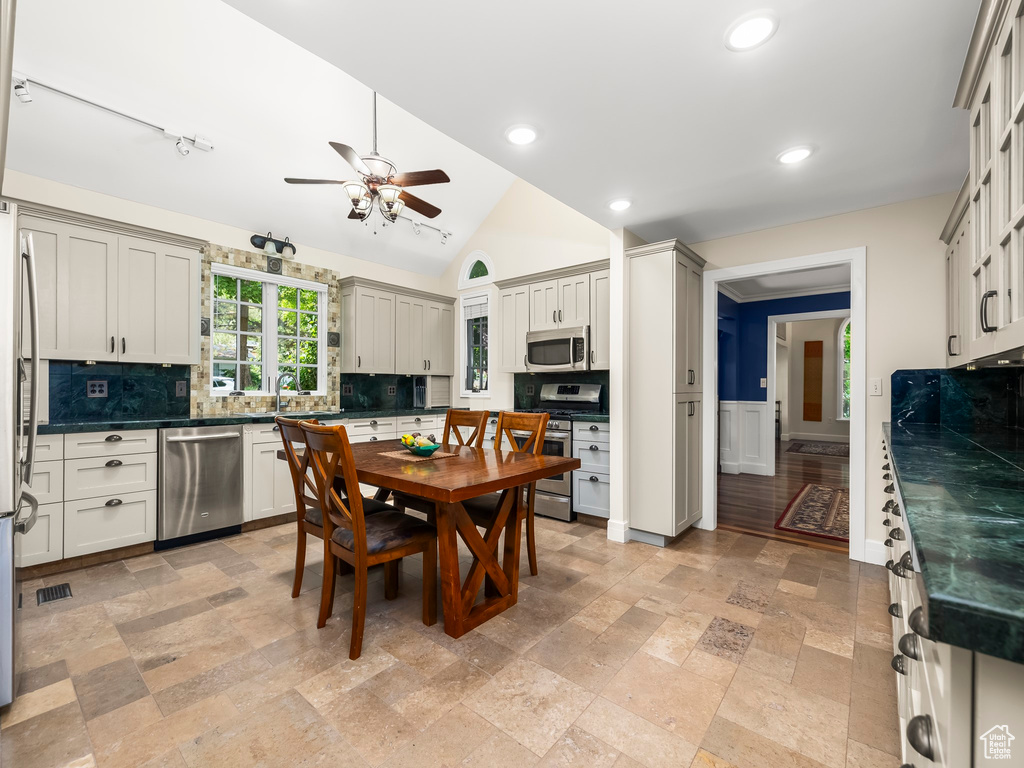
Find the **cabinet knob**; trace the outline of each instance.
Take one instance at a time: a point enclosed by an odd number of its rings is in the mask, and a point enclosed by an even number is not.
[[[589,427],[589,431],[595,432],[599,431],[599,427],[595,424],[594,424]]]
[[[897,646],[901,653],[907,657],[916,660],[921,660],[921,651],[920,640],[916,634],[911,632],[903,635],[899,640]]]
[[[371,436],[369,439],[369,441],[374,442],[372,441],[376,441],[379,439],[375,436]]]
[[[372,426],[377,426],[378,423],[377,420],[372,420],[368,423]]]
[[[115,434],[111,434],[113,435],[108,435],[105,439],[106,442],[119,442],[123,440],[122,436]]]
[[[111,468],[118,467],[122,466],[123,462],[117,459],[113,459],[107,462],[106,462],[105,466]]]
[[[888,613],[892,616],[896,618],[902,618],[902,609],[898,603],[894,602],[889,605],[888,609]]]
[[[927,620],[922,606],[917,606],[910,614],[908,618],[908,623],[910,627],[917,636],[925,639],[929,639]]]
[[[599,478],[595,475],[591,475],[589,478],[590,483],[591,482],[599,482]]]
[[[588,447],[592,451],[599,451],[600,449],[598,445],[594,444],[593,444]]]
[[[913,717],[907,724],[906,731],[908,742],[921,755],[929,760],[934,760],[933,726],[931,716],[926,714]]]
[[[497,424],[497,419],[492,418],[489,423],[492,424]]]
[[[899,674],[904,675],[906,674],[906,667],[905,658],[902,654],[894,655],[890,663],[891,668]]]
[[[419,423],[423,420],[419,417],[417,417],[413,420],[417,423]]]
[[[115,507],[120,505],[123,503],[121,499],[115,498],[108,500],[105,504],[105,506],[110,507]]]

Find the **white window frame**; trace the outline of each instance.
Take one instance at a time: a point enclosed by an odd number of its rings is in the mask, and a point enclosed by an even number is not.
[[[490,341],[493,333],[493,323],[491,291],[487,290],[464,294],[460,296],[459,326],[460,352],[460,366],[458,371],[460,396],[467,398],[477,398],[486,399],[492,397],[490,388],[491,378],[490,364],[491,360],[491,345]],[[467,306],[479,304],[481,298],[485,300],[487,305],[488,331],[487,343],[483,346],[487,352],[488,364],[487,368],[488,388],[478,392],[466,389],[466,375],[468,363],[467,355],[468,343],[465,310]]]
[[[836,389],[837,397],[837,421],[850,422],[850,416],[844,415],[843,408],[844,361],[843,346],[845,329],[851,324],[851,317],[846,317],[840,324],[837,334],[836,339],[837,377]],[[851,383],[852,381],[852,360],[851,358]],[[851,398],[851,416],[852,414],[852,396]]]
[[[460,270],[458,286],[459,290],[469,290],[481,287],[493,283],[494,277],[494,266],[492,261],[488,255],[482,250],[474,250],[465,259]],[[488,274],[482,277],[474,278],[469,277],[470,272],[477,261],[483,262],[487,269]]]
[[[259,281],[264,285],[263,306],[263,340],[262,381],[264,388],[244,392],[246,397],[276,396],[273,382],[277,381],[278,371],[277,351],[278,347],[278,286],[286,286],[317,293],[317,337],[318,355],[317,373],[318,389],[311,391],[310,396],[327,396],[327,331],[325,324],[327,309],[327,284],[222,264],[212,264],[208,289],[210,293],[210,376],[209,389],[212,396],[230,396],[230,390],[212,387],[212,380],[215,363],[228,363],[214,359],[213,339],[215,311],[214,285],[216,275],[251,281]],[[269,285],[276,290],[266,290]],[[289,393],[294,397],[294,390]]]

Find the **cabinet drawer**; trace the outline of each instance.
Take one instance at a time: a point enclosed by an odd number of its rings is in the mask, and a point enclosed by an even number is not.
[[[349,439],[351,444],[360,443],[393,440],[397,438],[397,436],[394,432],[379,434],[354,434],[349,430]]]
[[[58,434],[52,435],[37,435],[35,461],[40,462],[58,461],[64,458],[64,435]],[[27,443],[27,439],[23,439],[23,446]]]
[[[583,442],[574,444],[574,457],[581,460],[580,472],[609,474],[610,468],[610,448],[608,443],[600,442]]]
[[[155,540],[157,496],[156,490],[136,493],[64,502],[64,557],[69,558]],[[118,499],[121,504],[111,504]]]
[[[577,470],[573,472],[573,508],[574,512],[605,518],[610,518],[610,484],[608,475]]]
[[[610,442],[610,424],[606,423],[582,422],[573,422],[573,440],[582,443],[601,442],[606,443]]]
[[[377,435],[378,436],[386,435],[388,439],[393,438],[397,429],[396,419],[390,419],[383,420],[373,419],[364,419],[362,420],[351,420],[346,423],[346,427],[349,437]]]
[[[257,424],[244,425],[243,430],[243,434],[251,434],[253,443],[258,443],[281,442],[280,429],[275,423],[261,423]]]
[[[102,496],[107,497],[144,491],[157,490],[157,455],[155,454],[129,455],[110,459],[100,458],[78,459],[65,461],[64,496],[65,500],[87,499]]]
[[[410,416],[397,418],[397,430],[399,434],[404,434],[416,431],[422,431],[426,430],[433,431],[443,428],[444,424],[444,420],[435,415],[427,415],[423,416]],[[442,435],[436,435],[440,439]]]
[[[41,505],[58,502],[62,502],[64,498],[64,462],[60,461],[37,462],[34,467],[32,484],[29,489]]]
[[[24,567],[63,559],[63,527],[64,515],[62,503],[40,504],[35,524],[27,534],[15,537],[15,567]]]
[[[157,430],[126,430],[118,431],[68,434],[64,435],[64,459],[117,456],[127,454],[155,453],[157,449]]]

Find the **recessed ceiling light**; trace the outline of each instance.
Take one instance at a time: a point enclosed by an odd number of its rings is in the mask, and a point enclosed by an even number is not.
[[[738,52],[751,50],[761,45],[774,35],[778,27],[778,20],[774,13],[767,11],[759,11],[746,15],[735,21],[726,32],[725,41],[726,47],[733,51]]]
[[[813,152],[812,148],[805,146],[789,148],[776,157],[779,163],[786,164],[795,164],[801,162],[809,157]]]
[[[528,125],[514,125],[507,129],[505,136],[508,141],[515,145],[527,145],[533,143],[537,137],[537,133],[536,129]]]
[[[609,202],[608,207],[612,210],[618,212],[628,209],[631,205],[631,201],[627,199],[617,199]]]

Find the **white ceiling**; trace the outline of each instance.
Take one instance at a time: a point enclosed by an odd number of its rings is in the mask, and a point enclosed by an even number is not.
[[[692,242],[958,189],[968,169],[967,115],[950,107],[979,0],[931,0],[927,2],[807,0],[639,0],[629,3],[586,0],[521,0],[515,4],[452,0],[442,4],[397,0],[384,6],[355,6],[336,0],[227,0],[235,6],[362,80],[425,121],[606,226],[626,226],[650,241],[677,237]],[[723,46],[724,31],[737,17],[767,4],[781,18],[778,33],[760,49],[736,55]],[[502,134],[515,123],[532,123],[542,132],[537,143],[527,148],[509,146]],[[774,160],[781,150],[804,143],[818,147],[814,157],[797,167],[782,167]],[[619,196],[633,199],[633,207],[623,214],[610,213],[606,202]]]
[[[851,273],[849,264],[839,264],[819,268],[762,275],[719,283],[719,287],[733,298],[742,301],[753,301],[850,290]]]
[[[371,147],[371,91],[359,81],[217,0],[142,2],[138,0],[35,0],[18,4],[14,68],[28,76],[189,135],[199,132],[214,140],[214,152],[193,151],[186,159],[176,155],[173,143],[154,131],[35,87],[32,105],[12,101],[7,163],[14,170],[258,232],[292,237],[300,249],[306,245],[433,275],[441,273],[512,183],[512,174],[383,99],[379,105],[379,151],[404,170],[444,168],[453,183],[419,188],[417,194],[444,210],[431,223],[454,234],[445,245],[428,229],[417,237],[405,221],[376,236],[361,223],[345,219],[349,208],[338,186],[297,187],[284,184],[283,176],[346,179],[355,174],[328,145],[329,139],[348,143],[365,155]],[[363,34],[352,30],[334,40],[353,40]]]

